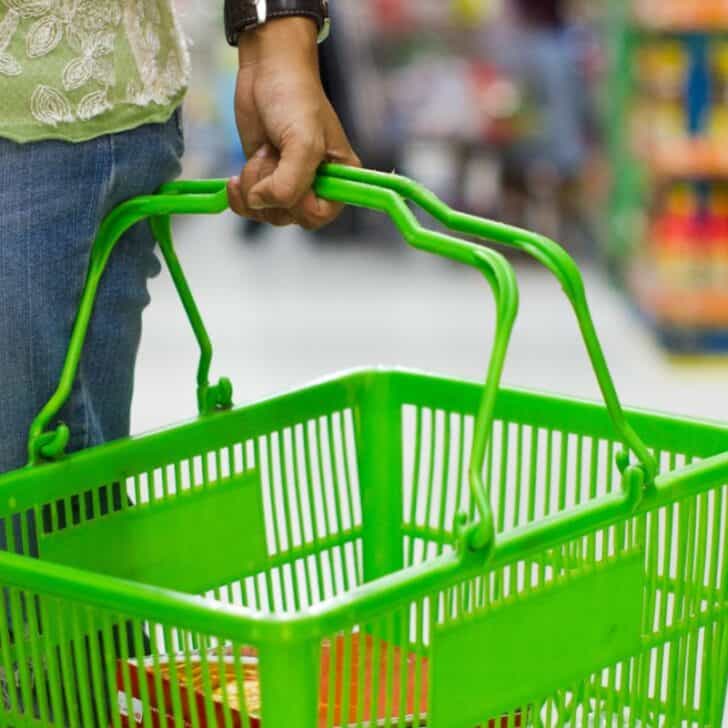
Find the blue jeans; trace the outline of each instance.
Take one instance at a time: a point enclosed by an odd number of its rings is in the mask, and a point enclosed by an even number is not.
[[[22,145],[0,138],[0,472],[18,468],[27,462],[27,436],[32,421],[52,395],[58,383],[84,282],[91,247],[101,220],[117,205],[132,197],[150,193],[179,174],[183,140],[178,110],[166,124],[156,124],[78,144],[50,141]],[[142,311],[149,302],[147,280],[159,272],[152,235],[146,222],[130,230],[118,244],[102,282],[73,394],[59,418],[72,430],[69,450],[81,449],[128,435],[135,363],[141,332]]]
[[[84,284],[91,248],[100,223],[113,208],[129,198],[150,193],[179,174],[184,145],[178,110],[167,123],[148,126],[78,144],[52,141],[22,145],[0,138],[0,473],[21,467],[27,462],[27,442],[30,424],[53,394],[58,383]],[[136,357],[141,335],[142,311],[149,302],[147,280],[159,272],[154,239],[146,222],[132,228],[118,243],[102,281],[73,393],[58,418],[71,430],[70,452],[128,436]],[[0,669],[0,712],[5,708],[11,679]],[[13,519],[12,550],[21,552],[20,517]],[[28,527],[31,555],[37,555],[35,520],[29,517]],[[0,548],[8,549],[5,524],[0,519]],[[123,495],[120,488],[106,508],[118,508]],[[17,625],[10,624],[11,639]]]

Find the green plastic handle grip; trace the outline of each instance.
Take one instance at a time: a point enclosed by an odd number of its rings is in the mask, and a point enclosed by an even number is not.
[[[350,190],[333,182],[356,182],[388,189],[419,206],[447,228],[455,232],[512,247],[527,253],[547,268],[559,281],[573,308],[595,374],[610,417],[620,440],[639,459],[644,485],[652,485],[659,466],[650,451],[626,420],[625,416],[596,331],[587,301],[583,279],[576,263],[562,247],[546,237],[518,228],[453,210],[424,187],[407,178],[396,175],[338,165],[325,165],[317,183],[317,191],[320,195],[334,199],[345,198]],[[628,466],[628,456],[619,459],[623,472]]]
[[[48,429],[70,396],[78,368],[99,285],[114,247],[125,232],[140,221],[150,218],[155,226],[162,226],[165,219],[174,214],[214,214],[226,211],[228,203],[224,180],[213,180],[190,184],[191,192],[183,197],[172,190],[154,195],[138,197],[121,204],[102,221],[91,251],[86,280],[60,379],[57,389],[31,425],[28,442],[29,466],[48,460],[56,460],[64,455],[70,438],[69,427],[61,423],[53,429]],[[198,313],[196,318],[188,311],[201,347],[203,361],[211,358],[211,345]],[[194,301],[190,298],[187,302],[194,309]],[[173,275],[179,290],[178,277]]]
[[[99,285],[113,249],[125,231],[143,219],[149,219],[201,349],[198,377],[198,403],[201,416],[232,406],[232,386],[225,378],[212,388],[208,379],[212,356],[212,348],[200,314],[173,248],[170,221],[171,214],[219,213],[228,208],[225,180],[204,181],[183,181],[167,185],[156,195],[133,199],[114,210],[102,224],[92,250],[87,279],[58,389],[32,424],[29,439],[29,461],[31,465],[63,456],[70,433],[65,425],[46,431],[71,393]],[[478,517],[476,522],[468,525],[463,516],[458,524],[462,546],[468,550],[489,553],[495,542],[495,525],[486,487],[482,477],[486,450],[492,428],[495,405],[508,347],[518,308],[518,293],[515,275],[509,263],[496,251],[443,234],[422,228],[398,191],[379,185],[330,177],[323,171],[316,183],[319,194],[331,199],[380,211],[390,216],[408,243],[414,247],[476,268],[483,274],[493,291],[496,302],[497,327],[481,403],[477,414],[470,468],[470,485]]]

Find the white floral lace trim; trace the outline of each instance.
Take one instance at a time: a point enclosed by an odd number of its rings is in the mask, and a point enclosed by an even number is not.
[[[128,83],[123,95],[127,103],[140,106],[169,103],[184,88],[189,77],[189,56],[175,13],[168,0],[0,0],[0,7],[6,10],[0,21],[0,76],[13,77],[22,75],[28,64],[46,57],[63,43],[72,51],[73,57],[62,69],[60,78],[36,85],[30,97],[30,112],[35,120],[46,126],[89,120],[112,109],[108,94],[117,84],[113,55],[120,36],[125,35],[136,65],[136,78]],[[24,34],[25,58],[14,57],[10,51],[11,43],[22,26]],[[77,104],[73,104],[67,93],[81,90],[92,86]],[[166,58],[160,58],[164,34],[169,34],[172,42]]]
[[[124,7],[123,20],[127,36],[139,73],[139,81],[129,83],[126,91],[128,103],[145,106],[151,103],[164,104],[180,90],[180,79],[186,79],[189,74],[189,60],[185,44],[181,41],[177,44],[181,51],[171,50],[165,59],[160,59],[160,28],[162,20],[158,4],[147,0],[127,0]],[[177,38],[183,38],[176,23],[176,16],[170,12],[175,24],[173,28]]]

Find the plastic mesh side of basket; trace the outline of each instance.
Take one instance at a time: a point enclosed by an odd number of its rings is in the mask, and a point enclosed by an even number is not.
[[[249,474],[261,491],[266,566],[214,586],[208,598],[279,612],[292,612],[354,588],[367,578],[366,553],[384,552],[374,571],[431,558],[452,544],[454,514],[471,508],[464,476],[465,460],[479,387],[400,373],[388,385],[398,417],[389,417],[389,427],[378,428],[380,410],[368,422],[359,391],[333,384],[312,395],[298,394],[284,406],[273,404],[225,416],[236,425],[209,435],[210,449],[172,463],[162,460],[127,481],[136,506],[123,502],[121,516],[150,501],[182,498],[170,484],[178,471],[194,493],[214,493],[228,475]],[[534,694],[501,715],[483,714],[481,724],[499,728],[531,724],[563,728],[587,720],[638,726],[671,725],[715,727],[725,693],[725,623],[727,486],[718,484],[708,492],[533,556],[528,562],[512,563],[454,588],[399,607],[319,642],[312,664],[330,663],[324,679],[310,681],[312,711],[299,722],[314,725],[396,725],[428,715],[431,688],[431,638],[440,626],[493,608],[561,579],[575,579],[599,561],[629,559],[637,549],[644,556],[645,590],[643,621],[644,649],[599,673],[584,675],[548,695]],[[215,699],[205,682],[223,663],[245,675],[244,647],[260,658],[257,647],[186,629],[184,624],[145,620],[123,612],[93,608],[86,603],[8,589],[0,622],[25,625],[23,641],[0,629],[0,662],[7,685],[0,725],[13,726],[30,717],[28,705],[44,725],[92,726],[107,703],[111,725],[123,726],[119,699],[127,712],[140,711],[142,725],[157,725],[154,704],[192,725],[245,725],[246,713],[234,709],[225,690]],[[601,407],[505,391],[498,402],[497,425],[485,469],[501,533],[619,487],[609,423]],[[99,516],[102,500],[114,498],[113,487],[82,480],[51,504],[50,535],[83,531],[117,515]],[[713,445],[687,422],[677,434],[675,420],[648,419],[642,424],[666,471],[712,453]],[[169,694],[156,685],[167,657],[179,660],[185,674],[199,676],[202,704],[190,707],[191,695],[173,685]],[[403,473],[396,531],[370,507],[389,503],[395,473]],[[151,666],[150,682],[133,686],[133,660],[147,652]],[[368,427],[391,438],[392,449],[373,458]],[[107,472],[128,469],[132,458],[114,456]],[[681,439],[695,444],[693,453],[674,448]],[[27,528],[19,529],[19,545],[30,542]],[[272,670],[270,679],[284,681],[286,671]],[[34,512],[43,519],[42,501]],[[201,445],[199,424],[194,440]]]
[[[630,556],[637,548],[644,556],[645,592],[642,630],[645,649],[599,674],[587,675],[552,696],[532,695],[532,706],[541,705],[543,725],[583,725],[590,713],[596,725],[684,725],[719,726],[728,685],[725,658],[727,635],[725,597],[728,581],[728,486],[718,483],[707,492],[619,524],[491,575],[491,595],[486,596],[487,579],[470,587],[481,591],[481,605],[471,604],[468,611],[492,609],[496,601],[537,589],[550,580],[573,576],[596,562]],[[588,406],[547,397],[503,392],[484,473],[501,533],[511,530],[619,489],[620,474],[615,462],[617,447],[604,414]],[[403,400],[405,484],[404,521],[406,563],[431,558],[449,545],[456,511],[471,508],[463,473],[478,393],[425,385],[424,381]],[[640,425],[666,473],[722,450],[722,431],[712,446],[686,423],[656,418]],[[472,405],[453,409],[451,402],[466,403],[469,396]],[[686,447],[675,450],[673,442],[682,438]]]
[[[0,513],[9,550],[24,554],[36,554],[61,564],[203,595],[212,603],[241,605],[266,614],[295,612],[357,587],[362,581],[362,519],[357,444],[361,419],[359,391],[367,386],[367,375],[353,375],[266,403],[153,436],[83,454],[68,467],[50,465],[33,473],[37,491],[58,494],[53,500],[16,498],[24,507]],[[225,662],[233,673],[256,660],[262,673],[269,667],[259,645],[235,643],[218,634],[199,634],[180,622],[151,621],[133,615],[94,608],[82,600],[66,600],[7,586],[0,610],[0,671],[3,687],[0,726],[35,725],[83,727],[133,724],[135,709],[141,725],[164,725],[165,712],[180,725],[238,726],[255,724],[261,709],[227,706],[228,695],[204,677]],[[188,676],[199,675],[200,706],[194,709],[185,702],[199,699],[181,686],[162,687],[160,664],[176,661]],[[139,659],[149,674],[149,684],[135,675]],[[285,684],[284,674],[270,678]],[[223,522],[228,534],[216,529]]]

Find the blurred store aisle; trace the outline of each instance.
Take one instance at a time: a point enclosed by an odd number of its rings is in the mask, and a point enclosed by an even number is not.
[[[319,245],[295,230],[272,231],[257,243],[245,244],[237,237],[238,223],[231,216],[187,220],[178,231],[178,248],[216,346],[213,374],[230,376],[236,387],[236,402],[251,401],[347,368],[378,364],[407,366],[471,379],[483,377],[493,330],[492,305],[486,284],[475,273],[402,247],[327,242]],[[727,368],[678,368],[665,359],[616,293],[610,290],[599,274],[587,272],[587,285],[598,328],[622,398],[626,404],[726,420]],[[504,378],[511,385],[597,398],[598,391],[578,337],[575,321],[557,285],[539,268],[527,266],[520,269],[521,310]],[[145,317],[145,334],[139,361],[133,423],[135,433],[187,418],[194,413],[195,344],[165,272],[152,283],[153,303]]]

